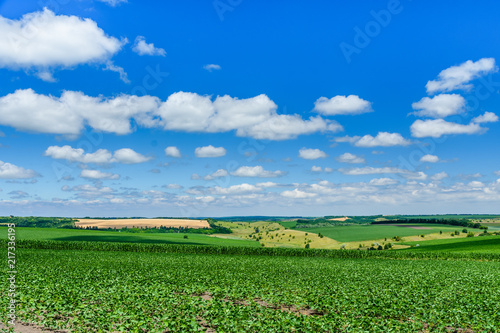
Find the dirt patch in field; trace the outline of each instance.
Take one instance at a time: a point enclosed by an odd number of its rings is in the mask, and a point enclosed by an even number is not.
[[[323,312],[307,307],[298,307],[294,305],[288,305],[280,304],[276,305],[270,304],[259,298],[254,298],[254,302],[264,307],[282,311],[290,313],[297,315],[314,316],[320,316],[324,314]],[[197,294],[192,294],[189,296],[198,297],[207,301],[213,299],[212,293],[208,292],[205,292]],[[222,300],[225,302],[230,302],[237,305],[241,305],[246,306],[250,305],[250,302],[246,300],[232,300],[226,297]]]
[[[393,226],[404,227],[413,229],[422,230],[432,230],[432,228],[428,227],[424,227],[408,225],[400,224],[377,224],[380,225]]]
[[[120,229],[124,227],[128,228],[139,227],[144,227],[148,228],[164,226],[165,227],[173,227],[177,228],[181,227],[188,228],[209,228],[210,226],[206,220],[175,219],[111,219],[107,220],[97,219],[81,219],[74,223],[78,227],[86,228],[87,227],[96,227],[100,229],[105,229],[109,228]]]
[[[70,332],[67,330],[54,330],[43,328],[35,325],[19,322],[21,321],[15,321],[14,330],[14,332],[19,333],[63,333]],[[0,328],[1,330],[5,330],[12,327],[13,326],[5,326],[4,324],[0,323]]]

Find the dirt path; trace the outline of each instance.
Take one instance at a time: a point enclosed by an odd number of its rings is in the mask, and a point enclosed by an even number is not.
[[[14,327],[14,332],[19,333],[67,333],[70,331],[66,330],[48,330],[41,327],[20,322],[21,321],[16,321]],[[0,330],[3,332],[9,332],[8,328],[10,328],[13,326],[5,326],[4,324],[0,323]]]

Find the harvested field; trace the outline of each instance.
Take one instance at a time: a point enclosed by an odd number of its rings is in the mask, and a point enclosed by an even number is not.
[[[334,221],[339,221],[343,222],[349,219],[349,217],[344,217],[340,218],[332,218],[327,220]]]
[[[76,226],[84,228],[89,227],[96,227],[100,229],[114,228],[115,229],[139,227],[145,227],[149,228],[162,226],[167,227],[172,227],[179,228],[177,227],[194,228],[209,228],[209,223],[205,220],[176,219],[111,219],[107,220],[103,219],[79,219],[75,224]]]

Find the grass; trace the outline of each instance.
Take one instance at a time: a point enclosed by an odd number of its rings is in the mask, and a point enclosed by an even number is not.
[[[404,242],[403,244],[412,246],[411,251],[438,252],[463,252],[486,253],[500,253],[500,236],[480,236],[482,237],[477,237],[453,239],[449,239],[433,240],[421,242]],[[414,246],[419,243],[419,248]]]
[[[46,240],[69,241],[86,241],[109,242],[142,243],[157,243],[174,244],[197,245],[245,246],[257,247],[261,245],[255,241],[245,240],[230,238],[219,238],[201,234],[169,233],[131,233],[112,231],[86,230],[70,229],[41,228],[16,228],[16,240]],[[0,239],[6,239],[7,235],[7,227],[0,227]],[[187,235],[187,240],[183,237]]]
[[[331,238],[340,242],[349,242],[374,240],[387,238],[389,239],[395,236],[405,237],[426,234],[438,233],[441,231],[450,233],[453,231],[457,230],[461,232],[464,228],[459,226],[455,226],[434,224],[407,224],[422,227],[426,227],[431,229],[414,229],[407,227],[402,227],[391,225],[361,225],[328,227],[306,228],[295,229],[305,232],[320,233],[327,237]]]

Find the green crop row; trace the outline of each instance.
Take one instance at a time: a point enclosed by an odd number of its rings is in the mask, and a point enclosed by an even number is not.
[[[182,244],[163,244],[103,242],[71,241],[27,240],[18,240],[15,245],[19,248],[42,249],[73,250],[112,251],[137,252],[166,253],[201,254],[251,255],[268,256],[316,257],[337,258],[348,258],[352,259],[373,258],[412,259],[441,259],[464,260],[477,260],[500,261],[500,254],[484,252],[479,253],[469,252],[426,252],[406,250],[400,251],[333,250],[319,249],[275,248],[249,247],[225,246],[181,245]],[[0,240],[0,247],[6,247],[7,240]]]
[[[17,267],[16,285],[17,315],[22,321],[33,323],[49,328],[77,332],[416,332],[456,332],[460,331],[497,332],[500,325],[498,302],[500,296],[500,262],[432,260],[343,259],[278,256],[246,256],[98,251],[27,249],[20,248],[16,251]],[[1,288],[0,319],[5,323],[7,305],[6,288]],[[0,269],[0,278],[6,282],[7,269]]]

